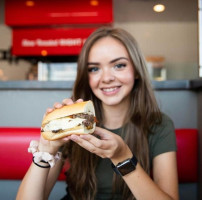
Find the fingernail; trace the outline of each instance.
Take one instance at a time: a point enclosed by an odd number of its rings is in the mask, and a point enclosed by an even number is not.
[[[59,108],[60,108],[64,105],[61,104],[58,104],[54,107]]]
[[[53,110],[53,108],[47,108],[47,112],[52,112]]]

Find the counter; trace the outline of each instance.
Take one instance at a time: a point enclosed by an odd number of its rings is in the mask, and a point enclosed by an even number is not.
[[[74,82],[72,81],[9,81],[5,82],[0,82],[0,90],[48,90],[68,90],[72,89]],[[177,80],[157,81],[152,81],[153,88],[156,90],[194,90],[202,88],[202,79],[197,79],[195,80]]]

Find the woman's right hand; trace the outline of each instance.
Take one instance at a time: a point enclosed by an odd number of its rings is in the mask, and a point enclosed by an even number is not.
[[[38,146],[39,151],[43,152],[47,152],[51,154],[55,155],[61,146],[64,145],[68,140],[69,142],[69,138],[67,137],[53,141],[46,140],[42,135],[41,135],[39,143],[39,148]],[[52,112],[53,110],[58,109],[64,106],[65,105],[69,105],[74,104],[73,100],[71,99],[65,99],[61,102],[63,103],[55,102],[52,108],[48,108],[44,116],[44,117],[48,114]],[[80,102],[84,101],[81,99],[79,99],[75,102]]]

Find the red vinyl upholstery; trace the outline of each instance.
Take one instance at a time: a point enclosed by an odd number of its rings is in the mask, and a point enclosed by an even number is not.
[[[39,140],[40,132],[40,128],[14,127],[1,127],[0,130],[0,179],[7,179],[18,180],[23,178],[30,165],[32,161],[32,154],[28,152],[28,148],[31,140]],[[64,173],[64,171],[61,173],[59,178],[60,180],[65,178]]]
[[[30,165],[32,161],[32,155],[27,151],[29,144],[31,140],[38,140],[40,133],[40,128],[28,128],[24,127],[20,128],[14,127],[1,127],[0,130],[0,179],[4,179],[19,180],[23,178]],[[177,153],[177,157],[179,180],[180,183],[185,182],[197,182],[198,168],[198,143],[197,141],[198,133],[196,129],[177,129],[176,132],[178,150]],[[64,168],[60,175],[59,180],[64,180],[65,177],[64,174],[65,169]]]
[[[174,132],[176,132],[177,146],[178,150],[177,151],[177,158],[178,172],[179,182],[197,182],[198,172],[198,131],[195,129],[178,129]]]

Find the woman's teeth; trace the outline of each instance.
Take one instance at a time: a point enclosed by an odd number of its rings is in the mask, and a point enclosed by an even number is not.
[[[111,92],[117,89],[117,87],[113,87],[115,88],[106,88],[102,90],[106,92]]]

